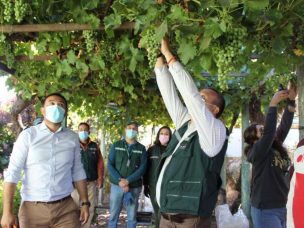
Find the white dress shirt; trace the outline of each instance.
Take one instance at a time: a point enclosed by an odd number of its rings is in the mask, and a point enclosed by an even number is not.
[[[5,175],[5,182],[16,183],[20,180],[21,172],[24,171],[22,181],[21,196],[23,201],[52,201],[60,199],[70,195],[74,188],[72,182],[74,182],[86,179],[86,175],[81,162],[80,145],[78,135],[69,129],[65,128],[59,128],[55,133],[49,130],[43,121],[41,124],[29,128],[21,132],[17,140],[14,145],[13,151],[10,158],[8,169]]]
[[[199,142],[202,149],[208,156],[213,157],[219,153],[226,139],[226,129],[223,123],[218,119],[216,119],[207,107],[205,103],[202,99],[197,88],[194,83],[189,73],[182,67],[180,63],[176,61],[169,68],[165,65],[155,69],[158,86],[169,114],[175,125],[176,129],[178,129],[187,121],[191,120],[187,130],[173,152],[171,156],[167,157],[161,171],[157,182],[156,191],[156,196],[158,204],[160,205],[161,184],[166,168],[170,162],[173,155],[182,141],[192,133],[197,131],[199,138]],[[178,89],[185,103],[186,107],[183,104],[179,98],[176,88]]]

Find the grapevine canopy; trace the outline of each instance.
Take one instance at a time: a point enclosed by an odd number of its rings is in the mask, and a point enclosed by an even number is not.
[[[14,71],[9,84],[22,94],[25,99],[37,94],[37,98],[56,91],[61,92],[72,104],[74,110],[78,110],[83,116],[97,116],[107,129],[122,124],[129,118],[144,122],[168,123],[168,116],[157,88],[153,71],[149,65],[146,49],[137,47],[139,43],[148,39],[152,31],[158,43],[166,34],[169,38],[174,52],[192,75],[199,87],[214,86],[224,93],[228,107],[224,117],[229,121],[242,104],[248,103],[254,93],[257,96],[274,93],[280,83],[285,84],[293,75],[295,65],[304,60],[304,30],[303,23],[304,15],[303,0],[262,0],[258,1],[248,0],[131,0],[72,0],[68,1],[60,0],[55,1],[51,0],[0,0],[0,62]]]

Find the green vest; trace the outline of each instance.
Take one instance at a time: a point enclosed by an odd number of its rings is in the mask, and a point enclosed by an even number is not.
[[[98,154],[99,152],[97,144],[94,142],[89,142],[89,143],[86,150],[83,150],[83,148],[81,148],[81,160],[87,177],[87,181],[94,181],[98,179],[98,174],[97,170],[98,162],[99,155]]]
[[[165,146],[161,146],[156,144],[149,148],[148,151],[148,156],[147,167],[146,172],[144,178],[144,184],[147,185],[154,187],[156,186],[158,175],[158,167],[160,163],[162,154],[166,148]]]
[[[173,154],[170,162],[166,168],[162,181],[161,190],[160,207],[162,212],[169,213],[177,213],[190,214],[202,216],[211,216],[217,200],[218,192],[222,182],[220,176],[221,169],[224,161],[228,141],[227,138],[220,152],[214,157],[208,157],[203,151],[200,146],[198,132],[193,132],[182,142],[174,154]],[[178,143],[188,128],[188,122],[175,132],[162,158],[161,167],[166,158],[172,154]]]
[[[124,140],[120,140],[114,143],[115,153],[115,160],[114,164],[115,168],[119,173],[122,178],[126,178],[136,171],[140,166],[141,164],[142,153],[144,153],[145,149],[144,145],[143,145],[138,142],[137,142],[131,146],[128,147],[128,143]],[[140,178],[140,179],[134,182],[129,184],[129,187],[133,188],[136,187],[141,187],[142,185],[142,178]],[[114,184],[118,185],[118,182],[111,177],[111,174],[110,177],[110,182]]]

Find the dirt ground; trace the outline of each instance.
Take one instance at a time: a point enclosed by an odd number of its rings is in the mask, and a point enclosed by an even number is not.
[[[108,220],[110,215],[108,206],[104,206],[100,208],[96,208],[97,217],[96,215],[94,224],[91,225],[91,228],[104,228],[108,227]],[[118,226],[118,228],[125,228],[127,227],[126,223],[127,217],[125,209],[124,211],[123,209],[120,215]],[[150,225],[147,224],[145,225],[141,223],[136,226],[139,228],[144,228],[150,227],[148,228],[153,228],[154,226],[150,224]],[[212,228],[217,228],[215,218],[213,218],[212,223]]]
[[[96,211],[98,215],[97,216],[95,220],[95,223],[91,225],[91,228],[104,228],[108,227],[108,222],[110,214],[109,212],[109,208],[101,207],[103,208],[97,208]],[[118,226],[118,228],[123,228],[127,227],[126,223],[127,217],[125,209],[124,211],[123,209],[120,215]],[[150,227],[152,228],[154,226],[145,226],[139,225],[136,227]]]
[[[91,227],[92,228],[107,228],[108,226],[108,221],[110,216],[109,207],[109,195],[103,195],[102,200],[101,198],[102,205],[98,206],[95,210],[95,216],[93,217],[93,221]],[[139,211],[149,211],[147,212],[139,212],[138,215],[143,215],[137,218],[138,222],[137,228],[154,228],[153,223],[152,225],[152,220],[151,216],[148,216],[149,212],[153,210],[149,199],[145,198],[143,194],[141,194],[139,202]],[[127,220],[127,215],[125,209],[123,208],[120,214],[119,220],[117,228],[126,228],[127,226],[126,222]],[[216,221],[214,215],[212,218],[212,224],[211,228],[216,228]],[[139,222],[141,218],[142,222]]]

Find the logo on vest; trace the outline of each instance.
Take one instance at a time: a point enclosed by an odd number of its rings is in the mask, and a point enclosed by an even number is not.
[[[296,160],[298,162],[304,162],[304,154],[300,154]]]

